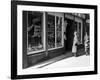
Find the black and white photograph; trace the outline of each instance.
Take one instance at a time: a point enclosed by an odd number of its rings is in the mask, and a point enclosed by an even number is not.
[[[86,64],[84,64],[84,66],[89,65],[90,62],[88,58],[89,58],[90,52],[90,37],[89,33],[90,29],[90,14],[82,13],[69,13],[55,12],[31,11],[24,11],[22,12],[23,16],[23,26],[24,30],[23,32],[24,36],[23,41],[23,47],[25,46],[27,47],[23,48],[23,52],[26,52],[28,60],[25,62],[23,62],[23,64],[23,68],[32,67],[33,67],[38,64],[40,66],[36,68],[43,67],[48,67],[50,66],[48,65],[53,63],[57,66],[54,62],[64,59],[66,59],[72,57],[80,57],[84,56],[84,58],[85,59],[87,59]],[[26,59],[26,58],[23,58],[23,61]],[[45,17],[46,20],[44,20],[44,15]],[[23,57],[25,54],[26,53],[23,53]],[[68,64],[64,65],[67,66],[67,65]],[[82,64],[78,65],[81,66],[81,65]],[[83,55],[87,55],[85,56]],[[75,66],[74,64],[73,66]],[[28,65],[25,65],[26,64]],[[59,68],[59,65],[58,66]]]
[[[12,70],[12,78],[14,78],[13,72],[15,75],[16,72],[19,77],[17,78],[21,78],[20,75],[23,78],[32,77],[32,78],[36,77],[40,77],[38,75],[41,77],[51,77],[56,75],[61,76],[74,75],[83,74],[96,74],[96,64],[97,66],[96,59],[96,54],[97,56],[96,49],[96,34],[95,36],[97,24],[96,23],[96,6],[88,5],[89,6],[81,5],[74,5],[74,7],[70,7],[71,4],[67,4],[47,3],[49,4],[44,3],[32,2],[27,2],[29,3],[22,1],[21,3],[20,1],[16,2],[12,1],[12,11],[13,16],[12,19],[14,22],[12,21],[12,28],[14,35],[12,36],[16,43],[15,51],[11,51],[16,53],[11,56],[13,56],[12,60],[16,60],[15,61],[17,63],[14,63],[14,61],[11,61],[16,65],[12,65],[13,69]],[[17,37],[13,36],[17,34]],[[15,68],[13,67],[17,67],[17,69]],[[16,70],[15,73],[14,70]],[[80,6],[79,8],[77,7]],[[61,74],[58,73],[63,73]]]

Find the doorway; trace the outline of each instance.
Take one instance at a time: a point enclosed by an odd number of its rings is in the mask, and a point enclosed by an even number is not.
[[[66,37],[67,39],[65,43],[66,47],[65,48],[66,51],[71,51],[72,50],[73,40],[75,28],[75,22],[73,20],[69,19],[66,18],[68,25],[67,23],[66,33]]]

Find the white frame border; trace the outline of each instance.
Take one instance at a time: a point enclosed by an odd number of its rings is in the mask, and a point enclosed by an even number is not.
[[[86,9],[70,8],[50,7],[45,6],[47,7],[41,6],[29,6],[21,5],[17,5],[18,8],[17,9],[18,13],[17,11],[17,19],[18,17],[17,22],[18,22],[17,25],[18,23],[17,28],[17,42],[18,40],[17,49],[17,75],[21,75],[34,74],[44,74],[48,72],[48,73],[52,73],[67,72],[65,71],[70,72],[76,72],[80,71],[78,72],[85,71],[94,71],[94,42],[93,44],[94,40],[94,10],[90,9]],[[90,46],[91,44],[90,49],[90,54],[91,52],[90,57],[90,66],[86,67],[80,67],[68,68],[64,68],[48,69],[38,69],[34,68],[36,69],[32,68],[24,69],[22,67],[22,32],[21,34],[22,30],[22,10],[29,10],[42,11],[46,11],[50,12],[48,11],[52,12],[51,11],[55,12],[53,11],[60,12],[64,12],[65,10],[65,14],[67,12],[75,12],[80,13],[78,12],[83,13],[90,13],[90,33],[91,31],[90,38]]]

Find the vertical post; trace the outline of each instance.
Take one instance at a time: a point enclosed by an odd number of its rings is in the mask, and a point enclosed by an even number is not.
[[[75,21],[75,13],[73,13],[73,26],[75,27],[74,30],[75,31],[76,30]]]

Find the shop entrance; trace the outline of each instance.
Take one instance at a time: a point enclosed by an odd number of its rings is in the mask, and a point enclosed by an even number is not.
[[[67,23],[66,33],[66,37],[67,39],[65,43],[66,43],[66,45],[65,50],[67,51],[71,51],[72,49],[73,41],[75,28],[74,21],[70,19],[66,19],[68,24]]]

